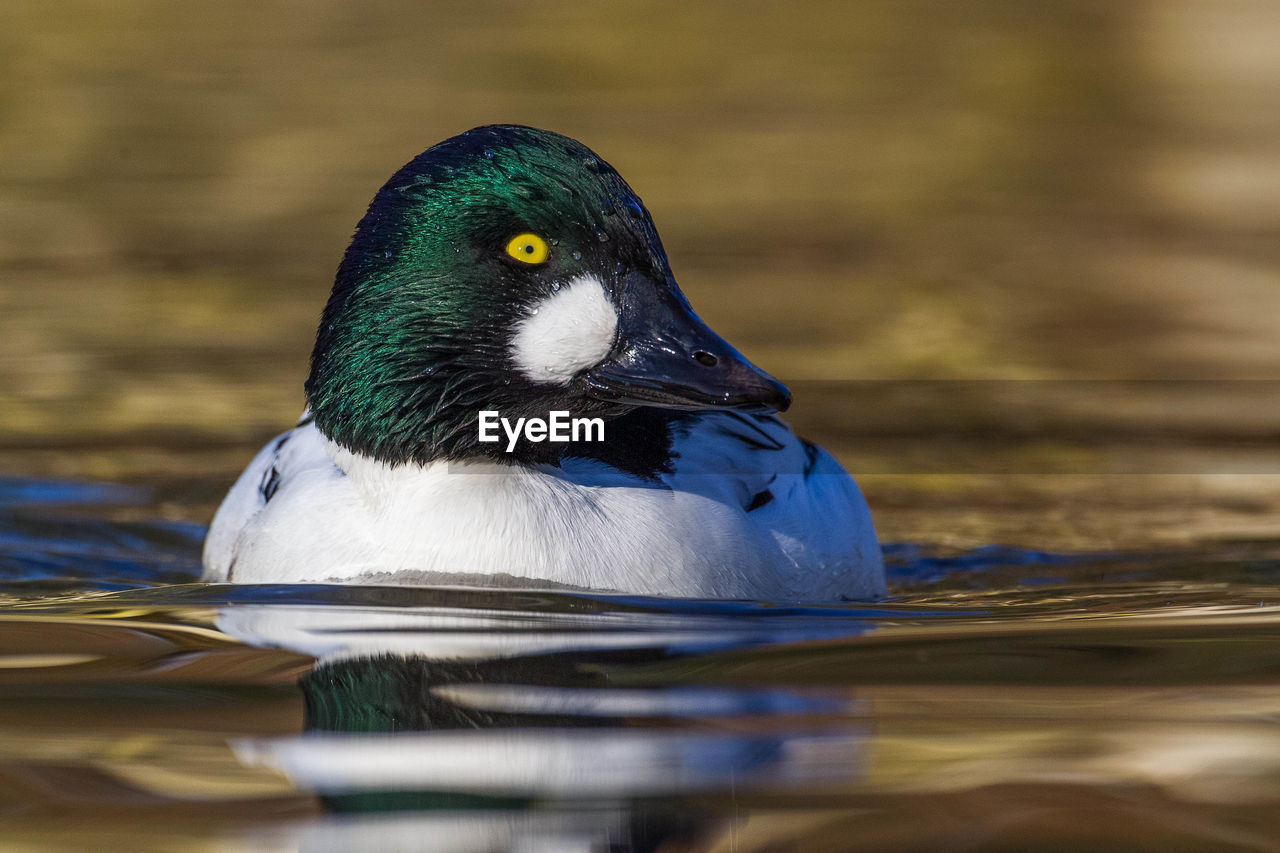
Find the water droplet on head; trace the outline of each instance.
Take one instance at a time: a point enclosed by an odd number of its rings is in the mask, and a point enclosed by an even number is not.
[[[487,148],[483,150],[483,155],[488,159],[493,159],[495,156],[495,152],[491,149]]]
[[[595,233],[597,238],[600,242],[607,242],[609,238],[608,234],[603,229],[597,228]]]
[[[583,256],[581,252],[576,250],[571,253],[574,260],[577,261],[581,261]]]
[[[384,257],[388,259],[392,258],[394,254],[390,251],[385,251],[384,253]]]
[[[561,282],[557,281],[552,283],[552,291],[559,291],[562,286]]]

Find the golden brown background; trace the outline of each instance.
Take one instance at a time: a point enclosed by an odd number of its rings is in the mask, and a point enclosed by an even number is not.
[[[0,472],[147,482],[158,488],[157,513],[202,520],[259,442],[297,417],[312,331],[346,240],[372,193],[391,172],[429,144],[482,122],[525,122],[578,137],[619,168],[651,207],[682,285],[705,318],[755,360],[798,388],[795,423],[836,450],[862,478],[885,537],[971,544],[991,539],[1075,547],[1276,533],[1277,462],[1277,398],[1206,381],[1175,392],[1048,384],[1050,379],[1280,379],[1280,6],[1268,0],[1028,3],[1023,0],[754,3],[428,2],[8,2],[0,23]],[[898,405],[841,384],[866,379],[1003,379]],[[1034,410],[1028,430],[1005,429]]]

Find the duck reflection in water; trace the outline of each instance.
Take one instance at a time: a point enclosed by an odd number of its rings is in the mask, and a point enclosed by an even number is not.
[[[641,675],[645,667],[679,660],[683,654],[850,633],[852,620],[794,620],[741,613],[721,604],[654,610],[639,599],[523,594],[447,592],[448,606],[391,608],[293,604],[224,607],[218,627],[245,642],[312,654],[318,664],[300,683],[306,702],[304,735],[243,741],[236,748],[244,764],[274,768],[319,797],[332,817],[296,828],[287,845],[302,850],[520,850],[644,851],[701,849],[733,825],[733,796],[846,784],[859,773],[863,737],[846,724],[853,705],[849,694],[679,685],[669,677]],[[836,730],[811,721],[838,715],[846,721]],[[347,598],[376,591],[346,588]]]

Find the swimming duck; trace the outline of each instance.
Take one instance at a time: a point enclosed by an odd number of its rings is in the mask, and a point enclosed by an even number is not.
[[[319,327],[306,386],[309,408],[296,427],[268,443],[237,480],[212,521],[203,552],[205,581],[252,583],[317,582],[545,587],[685,597],[809,602],[869,598],[885,593],[883,565],[869,510],[855,482],[826,450],[797,437],[777,415],[790,405],[789,390],[750,362],[697,317],[676,282],[649,211],[616,171],[581,143],[548,131],[507,125],[477,128],[439,143],[412,160],[378,191],[345,253]]]

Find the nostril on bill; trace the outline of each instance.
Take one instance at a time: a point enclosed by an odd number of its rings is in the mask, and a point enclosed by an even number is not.
[[[702,350],[698,350],[693,353],[694,359],[704,366],[713,367],[717,365],[718,361],[717,357],[706,351]]]

